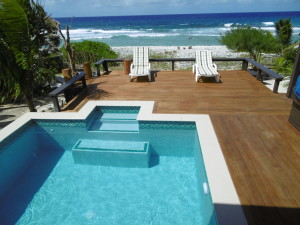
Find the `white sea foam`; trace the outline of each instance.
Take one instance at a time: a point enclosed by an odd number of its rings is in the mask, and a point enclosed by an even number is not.
[[[101,34],[119,34],[136,33],[140,32],[142,31],[126,29],[118,30],[112,30],[94,29],[73,29],[75,30],[70,30],[70,34],[73,35],[90,34],[94,33]],[[61,31],[64,33],[66,33],[66,31],[64,30]]]
[[[141,35],[147,36],[147,31],[139,30],[122,29],[120,30],[113,30],[93,29],[73,29],[75,30],[70,30],[70,35],[72,40],[91,39],[100,39],[111,38],[115,36],[143,36]],[[61,32],[66,33],[65,29]]]
[[[221,32],[225,32],[230,30],[230,27],[225,27],[227,28],[219,28],[217,29]]]
[[[299,33],[300,29],[300,27],[293,27],[293,31]]]
[[[234,24],[232,23],[227,23],[223,25],[226,27],[230,27]]]
[[[97,40],[105,39],[125,37],[132,38],[145,37],[149,37],[153,38],[158,37],[174,37],[179,36],[198,37],[196,36],[203,37],[218,37],[228,31],[233,27],[237,26],[238,24],[229,23],[222,26],[224,27],[202,28],[189,28],[183,29],[185,28],[171,29],[156,29],[152,28],[148,29],[123,29],[109,30],[90,28],[82,29],[84,28],[78,29],[71,29],[70,32],[71,40],[75,41],[84,40],[92,40],[99,39]],[[265,26],[260,29],[271,31],[275,35],[275,27]],[[300,27],[293,27],[293,34],[294,36],[298,34],[300,30]],[[62,33],[67,33],[64,29]],[[258,28],[257,26],[252,28]]]
[[[172,33],[174,34],[170,33],[141,33],[139,34],[128,34],[125,36],[134,37],[161,37],[174,36],[178,36],[178,34]]]
[[[275,32],[276,28],[275,30],[275,27],[261,27],[262,30],[267,30],[268,31]]]
[[[262,24],[264,24],[266,26],[274,26],[275,25],[274,22],[262,22]]]
[[[130,29],[110,30],[96,29],[92,28],[90,29],[76,29],[70,30],[70,35],[72,40],[81,40],[86,39],[84,40],[95,39],[104,39],[116,37],[121,36],[125,36],[134,38],[139,37],[171,37],[184,35],[193,36],[220,36],[220,34],[225,32],[231,28],[200,28],[178,29],[171,29],[167,31],[160,32],[159,30],[149,29],[144,29],[138,30]],[[66,32],[65,30],[61,31],[65,34]]]

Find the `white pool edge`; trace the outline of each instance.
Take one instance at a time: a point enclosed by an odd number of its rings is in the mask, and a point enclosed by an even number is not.
[[[196,123],[199,139],[207,175],[212,197],[213,203],[214,204],[219,225],[225,225],[229,224],[234,225],[240,225],[247,224],[242,208],[227,166],[220,146],[211,121],[209,115],[203,114],[153,114],[153,110],[155,105],[155,101],[88,101],[85,105],[79,112],[68,112],[46,113],[28,113],[22,116],[1,130],[0,131],[0,142],[20,127],[32,119],[51,119],[82,120],[86,119],[96,106],[141,106],[137,120],[162,121],[195,121]]]

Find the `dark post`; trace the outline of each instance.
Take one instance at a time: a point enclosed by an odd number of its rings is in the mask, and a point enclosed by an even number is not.
[[[259,68],[257,72],[257,77],[256,78],[257,80],[261,80],[262,76],[262,72]]]
[[[83,88],[87,88],[85,76],[84,76],[82,80],[82,82]]]
[[[52,96],[51,98],[53,103],[54,109],[55,112],[59,112],[60,110],[60,108],[57,96]]]
[[[244,60],[242,63],[242,70],[247,71],[248,67],[248,61]]]
[[[275,80],[275,81],[273,89],[273,93],[278,93],[278,91],[280,80],[276,79]]]
[[[175,64],[174,66],[175,62],[176,61],[172,61],[172,70],[173,72],[175,68]]]
[[[108,71],[108,65],[107,61],[104,61],[102,65],[103,65],[103,67],[104,71]]]
[[[100,76],[101,75],[100,70],[99,64],[96,65],[97,71],[97,76]]]

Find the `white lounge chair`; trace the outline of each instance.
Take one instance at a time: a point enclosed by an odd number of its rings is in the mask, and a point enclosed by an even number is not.
[[[193,67],[193,72],[195,75],[195,79],[197,83],[201,77],[215,77],[216,82],[219,82],[220,78],[220,74],[218,73],[216,64],[212,63],[212,55],[211,51],[206,51],[196,51],[196,62]]]
[[[151,81],[151,73],[149,59],[149,48],[147,47],[134,47],[133,50],[133,63],[131,64],[129,76],[130,76],[130,81],[132,81],[134,76],[148,76],[149,81]]]

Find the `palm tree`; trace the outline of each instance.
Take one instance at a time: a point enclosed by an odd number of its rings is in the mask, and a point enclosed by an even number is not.
[[[287,46],[291,45],[291,41],[293,29],[292,26],[290,19],[280,19],[276,24],[275,22],[276,33],[278,41],[282,44],[283,48],[287,47]]]
[[[31,112],[36,111],[33,101],[33,91],[35,83],[41,78],[42,71],[46,58],[56,50],[56,48],[59,44],[59,35],[51,17],[48,17],[42,6],[36,3],[32,0],[0,0],[0,56],[0,64],[1,68],[0,77],[2,86],[11,91],[14,90],[17,94],[18,90],[25,98],[27,104]]]

